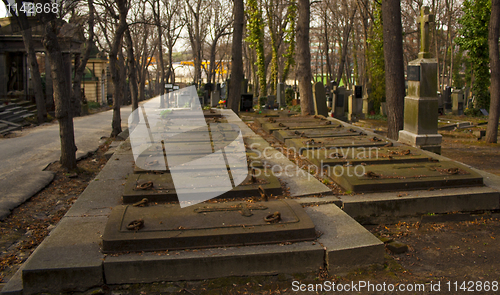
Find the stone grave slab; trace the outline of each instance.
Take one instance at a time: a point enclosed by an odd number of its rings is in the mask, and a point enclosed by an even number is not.
[[[315,122],[286,122],[266,123],[262,125],[262,129],[266,132],[270,134],[277,130],[288,130],[288,129],[292,130],[309,129],[314,128],[318,129],[323,128],[335,128],[340,124],[327,120],[323,120]]]
[[[285,145],[290,149],[295,149],[299,154],[303,154],[308,150],[322,149],[331,150],[350,147],[380,147],[390,143],[384,139],[379,138],[371,136],[362,135],[360,136],[337,137],[325,138],[309,138],[289,139],[285,141]]]
[[[178,205],[167,204],[144,207],[136,207],[123,205],[113,208],[103,236],[103,252],[108,253],[131,251],[148,251],[171,250],[236,246],[305,241],[316,239],[314,224],[301,206],[293,200],[280,200],[274,201],[253,203],[243,202],[212,203],[198,204],[181,209]],[[137,230],[128,230],[127,225],[137,219],[143,219],[143,227]],[[276,222],[269,222],[264,219],[275,212],[280,212],[280,219]]]
[[[136,160],[136,164],[134,166],[134,173],[163,173],[171,170],[168,165],[168,159],[164,157],[164,155],[160,153],[155,153],[157,154],[143,155],[139,156]],[[247,160],[247,168],[257,168],[259,169],[263,167],[263,165],[258,156],[256,152],[246,152]],[[195,160],[206,155],[203,154],[192,154],[190,155],[180,155],[176,156],[176,162],[182,163],[186,163]],[[205,170],[218,169],[222,168],[218,161],[217,164],[212,165],[209,167],[203,166],[197,167],[201,170]],[[149,169],[144,169],[139,167],[146,167]]]
[[[315,118],[312,116],[303,117],[301,116],[294,116],[292,117],[273,117],[261,118],[257,118],[254,120],[254,124],[258,127],[262,127],[263,124],[270,123],[293,123],[295,122],[310,123],[314,122],[321,123],[321,119],[319,118]]]
[[[279,141],[283,143],[288,139],[303,138],[312,138],[335,137],[356,136],[364,133],[363,132],[350,128],[345,128],[341,126],[343,125],[338,125],[337,128],[319,129],[313,129],[291,130],[277,130],[273,132],[274,137]]]
[[[352,147],[340,148],[337,150],[330,150],[322,149],[308,150],[304,152],[304,156],[312,163],[319,167],[327,166],[346,165],[351,165],[368,164],[366,165],[377,164],[427,162],[431,160],[428,155],[427,155],[420,150],[412,147],[404,146],[398,147]]]
[[[440,162],[416,163],[369,165],[336,166],[327,168],[327,175],[346,190],[358,193],[363,192],[373,192],[407,190],[424,189],[435,189],[455,187],[475,186],[483,184],[483,178],[477,173],[465,166],[451,161],[442,161]]]
[[[251,171],[243,182],[228,192],[219,187],[213,185],[213,175],[209,175],[204,171],[195,172],[197,176],[188,175],[193,181],[185,183],[181,186],[174,187],[173,180],[171,174],[167,172],[162,174],[146,174],[146,173],[130,175],[125,183],[123,197],[123,202],[127,204],[141,201],[143,198],[147,198],[149,202],[174,202],[178,201],[176,189],[186,191],[192,190],[192,194],[221,193],[217,198],[234,198],[261,197],[257,187],[262,186],[268,195],[282,195],[282,190],[281,185],[278,179],[268,170],[256,169],[256,182],[251,182]],[[151,181],[151,185],[146,184]]]

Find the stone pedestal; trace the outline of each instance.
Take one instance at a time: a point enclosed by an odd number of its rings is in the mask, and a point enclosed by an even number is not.
[[[399,132],[399,142],[400,142],[440,154],[442,137],[438,132],[438,108],[437,85],[437,63],[436,59],[424,58],[420,58],[410,62],[408,68],[408,95],[405,99],[404,120],[404,130]]]

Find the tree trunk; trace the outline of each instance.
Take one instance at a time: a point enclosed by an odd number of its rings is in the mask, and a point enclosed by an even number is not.
[[[309,115],[313,114],[312,88],[311,83],[312,78],[311,67],[311,59],[309,39],[310,9],[310,5],[309,0],[298,0],[298,10],[297,33],[296,40],[297,38],[297,72],[300,73],[299,78],[299,88],[301,112],[302,115]]]
[[[339,86],[343,73],[344,69],[344,65],[345,63],[348,50],[349,38],[351,29],[355,14],[356,14],[357,7],[356,6],[353,10],[348,22],[344,28],[342,40],[343,40],[343,43],[341,49],[341,60],[340,60],[338,72],[337,77],[337,82]]]
[[[89,30],[89,36],[86,42],[85,50],[83,56],[80,61],[80,56],[78,53],[75,57],[75,73],[73,81],[73,87],[72,91],[71,100],[74,104],[70,107],[73,109],[73,116],[81,116],[81,104],[82,100],[81,91],[81,82],[88,59],[89,59],[91,50],[94,43],[94,11],[93,0],[88,0],[89,10],[89,16],[88,20]]]
[[[404,112],[404,98],[405,94],[404,73],[402,38],[401,11],[399,0],[383,0],[382,5],[383,29],[385,68],[386,92],[388,131],[388,137],[397,140],[399,131],[403,129],[404,122],[403,118]]]
[[[28,54],[28,62],[30,67],[35,94],[35,98],[37,109],[37,120],[39,124],[44,123],[47,115],[45,100],[43,96],[43,89],[40,74],[38,63],[36,58],[36,54],[34,50],[31,31],[31,27],[27,29],[22,31],[23,40],[25,45],[26,50]]]
[[[121,123],[121,116],[120,112],[121,100],[120,94],[122,92],[120,88],[122,86],[120,72],[117,63],[118,51],[119,51],[123,35],[127,27],[126,19],[128,11],[127,0],[116,0],[119,10],[119,23],[113,38],[112,47],[109,54],[110,64],[110,68],[111,76],[113,83],[114,87],[113,102],[113,111],[112,128],[111,137],[115,137],[122,132]]]
[[[29,64],[32,77],[32,81],[35,93],[35,98],[37,109],[37,120],[39,124],[44,123],[47,116],[46,106],[45,101],[43,95],[43,89],[40,75],[39,68],[34,49],[32,37],[32,32],[29,26],[28,20],[24,12],[18,9],[18,17],[15,13],[11,13],[17,21],[20,28],[28,58],[28,64]],[[22,6],[21,2],[17,1],[18,7]],[[8,4],[7,0],[3,0],[6,6]]]
[[[228,101],[228,105],[236,114],[239,113],[239,106],[241,94],[241,82],[243,78],[242,48],[243,27],[244,19],[244,7],[243,0],[234,0],[233,15],[234,15],[233,32],[232,55],[231,75],[231,79],[229,87]]]
[[[69,54],[65,54],[64,60],[58,41],[56,33],[57,29],[56,21],[50,21],[45,27],[44,37],[42,42],[47,52],[51,67],[51,73],[53,81],[55,108],[55,116],[59,123],[61,148],[60,164],[68,170],[76,168],[76,147],[74,137],[74,133],[73,120],[71,115],[68,97],[70,97],[71,87],[68,79],[71,75],[70,67],[71,67]]]
[[[132,111],[138,108],[138,89],[136,73],[136,67],[132,37],[128,28],[125,33],[125,38],[127,46],[127,51],[129,70],[129,81],[131,88],[131,99]]]
[[[498,130],[500,107],[500,70],[499,41],[500,19],[500,0],[492,0],[491,9],[491,14],[489,26],[489,36],[488,40],[489,46],[489,52],[491,75],[491,82],[490,91],[491,95],[490,102],[490,108],[487,129],[485,141],[488,143],[497,143]]]

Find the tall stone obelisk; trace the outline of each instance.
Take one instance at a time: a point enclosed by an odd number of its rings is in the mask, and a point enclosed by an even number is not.
[[[440,154],[441,148],[442,137],[438,132],[438,100],[437,91],[438,87],[437,76],[437,60],[431,57],[429,50],[430,41],[429,34],[429,23],[434,22],[434,15],[429,14],[429,7],[425,6],[421,10],[420,24],[421,36],[421,48],[417,59],[409,62],[407,70],[408,90],[405,98],[404,121],[404,130],[399,131],[399,142]]]

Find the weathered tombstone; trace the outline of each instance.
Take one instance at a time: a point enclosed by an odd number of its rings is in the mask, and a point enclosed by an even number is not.
[[[314,100],[315,114],[317,115],[321,115],[327,117],[328,115],[328,111],[326,103],[326,95],[324,86],[322,82],[316,82],[314,85],[313,90]]]
[[[345,102],[345,87],[338,87],[335,92],[333,104],[334,105],[333,112],[333,116],[338,119],[343,120],[345,120],[345,111],[344,111],[346,103]]]
[[[240,107],[240,111],[247,112],[252,110],[253,108],[253,94],[250,94],[246,93],[248,94],[242,94],[241,97]]]
[[[447,86],[444,90],[443,94],[442,95],[442,100],[444,104],[446,110],[448,110],[452,109],[452,102],[451,93],[452,95],[451,87]]]
[[[241,84],[241,93],[243,94],[248,93],[248,79],[242,79]]]
[[[362,91],[361,86],[355,86],[354,94],[349,96],[348,107],[348,120],[351,121],[358,119],[363,117],[363,108]]]
[[[280,108],[286,106],[285,95],[285,84],[283,83],[278,83],[277,88],[277,102]]]
[[[210,102],[211,107],[217,107],[221,98],[220,91],[221,90],[217,89],[216,90],[212,92],[211,99],[211,104]]]
[[[452,94],[451,93],[452,107],[452,114],[457,115],[463,115],[464,107],[463,108],[464,104],[463,93],[461,90],[454,90]]]
[[[429,39],[429,23],[434,21],[434,15],[429,14],[429,7],[425,6],[421,10],[420,24],[421,30],[421,50],[416,60],[410,62],[408,66],[413,74],[408,76],[408,94],[405,98],[404,119],[404,130],[399,131],[399,141],[410,145],[434,152],[439,154],[441,150],[442,135],[438,134],[438,106],[437,89],[438,85],[437,80],[437,60],[430,58],[429,48],[430,44]]]
[[[271,95],[270,95],[267,97],[266,108],[271,109],[273,109],[275,104],[276,98],[275,100],[275,96]]]

